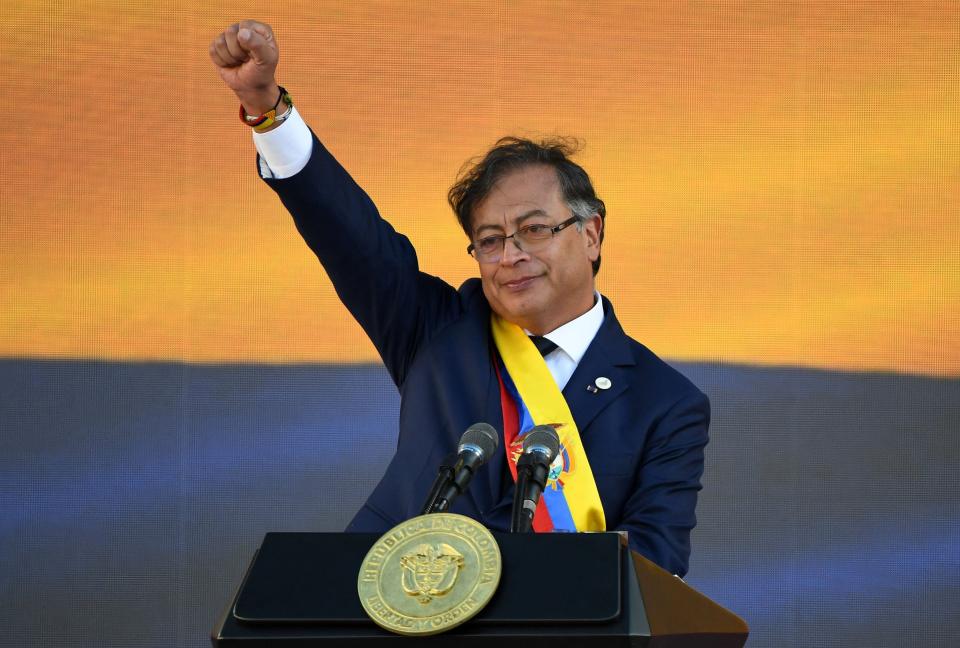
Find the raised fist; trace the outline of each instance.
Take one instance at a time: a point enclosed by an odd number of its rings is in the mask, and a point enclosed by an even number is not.
[[[230,26],[214,39],[209,48],[209,54],[223,80],[234,92],[240,100],[248,114],[255,115],[264,113],[273,108],[279,95],[279,88],[274,77],[279,57],[279,51],[270,26],[251,20],[246,20]]]

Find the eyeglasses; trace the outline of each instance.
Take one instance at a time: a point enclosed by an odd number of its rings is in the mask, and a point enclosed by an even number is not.
[[[522,227],[509,236],[495,235],[484,237],[471,244],[467,247],[467,253],[474,257],[479,263],[495,263],[501,260],[507,239],[513,239],[517,246],[524,252],[535,252],[545,248],[557,233],[572,225],[580,220],[578,216],[574,216],[555,226],[543,224],[531,224]]]

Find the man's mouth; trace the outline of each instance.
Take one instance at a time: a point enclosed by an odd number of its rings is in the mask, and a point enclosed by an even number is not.
[[[529,287],[535,280],[539,278],[538,276],[527,276],[505,282],[501,286],[510,291],[520,291]]]

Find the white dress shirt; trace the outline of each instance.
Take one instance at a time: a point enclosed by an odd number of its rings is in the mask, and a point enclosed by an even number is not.
[[[291,107],[292,114],[275,129],[262,133],[253,132],[253,140],[260,157],[260,173],[264,178],[283,179],[295,175],[306,166],[311,156],[313,140],[309,129],[295,107]]]
[[[595,293],[595,302],[593,307],[585,313],[573,320],[542,336],[557,345],[558,348],[545,355],[545,360],[548,368],[559,388],[563,390],[600,328],[604,317],[602,303],[599,293]]]

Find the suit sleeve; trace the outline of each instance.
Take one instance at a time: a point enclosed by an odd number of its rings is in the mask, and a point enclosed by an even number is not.
[[[644,448],[633,491],[626,501],[619,529],[628,531],[630,547],[669,571],[682,577],[687,573],[690,553],[690,532],[696,524],[695,510],[704,464],[704,449],[708,441],[708,428],[710,416],[709,400],[698,391],[675,403],[655,425]]]
[[[314,135],[310,162],[298,173],[285,179],[263,178],[275,190],[294,219],[297,228],[326,271],[343,303],[359,323],[375,345],[395,383],[401,385],[419,346],[437,329],[455,318],[460,312],[459,298],[455,289],[436,277],[420,272],[414,248],[406,237],[396,232],[389,223],[382,219],[374,203],[318,140]]]

